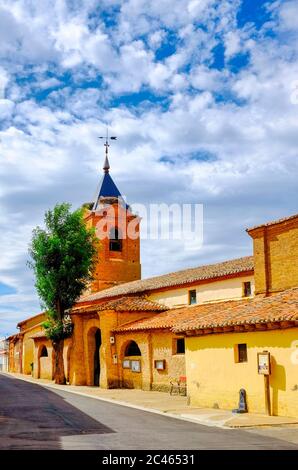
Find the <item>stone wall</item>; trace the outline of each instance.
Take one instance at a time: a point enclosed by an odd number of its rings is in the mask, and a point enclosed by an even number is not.
[[[175,354],[174,346],[173,344],[177,336],[172,333],[168,330],[153,330],[149,332],[145,331],[130,333],[119,333],[116,335],[118,366],[120,381],[120,386],[131,388],[141,388],[145,390],[169,391],[171,379],[176,379],[185,374],[185,358],[184,354]],[[135,341],[141,352],[141,356],[125,357],[125,351],[126,347],[130,341]],[[141,360],[141,373],[132,371],[123,367],[123,360]],[[157,370],[155,367],[155,360],[165,360],[165,370]]]

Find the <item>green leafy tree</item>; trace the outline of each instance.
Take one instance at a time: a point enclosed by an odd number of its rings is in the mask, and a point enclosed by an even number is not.
[[[54,372],[55,384],[66,384],[63,360],[63,353],[64,339],[70,336],[72,332],[72,324],[70,318],[67,314],[67,310],[71,308],[79,298],[84,290],[92,279],[92,275],[95,265],[98,241],[93,228],[87,228],[83,219],[84,208],[71,212],[69,203],[55,205],[53,210],[47,211],[45,215],[45,229],[38,227],[34,230],[29,252],[31,257],[29,264],[34,271],[36,280],[35,285],[43,306],[46,311],[47,319],[43,325],[46,331],[46,335],[52,342],[55,354],[55,363]]]

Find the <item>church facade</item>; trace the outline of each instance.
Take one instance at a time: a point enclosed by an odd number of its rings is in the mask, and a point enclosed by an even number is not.
[[[297,374],[298,366],[292,362],[293,344],[298,332],[298,215],[248,230],[254,244],[254,255],[205,266],[201,266],[147,279],[141,279],[140,246],[139,230],[141,221],[123,199],[110,174],[107,155],[102,180],[96,200],[85,209],[85,223],[95,228],[100,242],[97,266],[89,289],[69,312],[74,326],[72,337],[65,341],[64,361],[67,380],[70,384],[96,386],[104,388],[137,388],[148,390],[170,391],[172,381],[182,380],[187,382],[187,393],[192,406],[235,408],[240,387],[246,389],[251,411],[264,412],[262,385],[256,364],[259,353],[265,348],[272,352],[272,368],[270,380],[274,414],[298,416]],[[11,372],[31,374],[36,378],[52,379],[54,359],[51,343],[46,337],[42,325],[45,315],[41,313],[18,324],[19,332],[9,338],[9,367]]]
[[[249,297],[253,295],[254,287],[254,269],[252,256],[206,266],[202,266],[143,280],[141,278],[140,247],[139,229],[141,221],[131,210],[122,197],[110,174],[110,165],[106,154],[102,179],[97,197],[93,204],[86,207],[84,216],[87,226],[96,228],[96,232],[100,240],[97,265],[94,274],[94,279],[89,289],[70,313],[74,326],[72,338],[65,341],[64,356],[66,376],[69,383],[80,385],[97,385],[108,388],[115,387],[132,387],[159,390],[169,390],[171,380],[185,375],[185,351],[184,336],[173,333],[171,329],[175,321],[167,314],[167,321],[160,327],[138,328],[139,322],[146,319],[157,320],[160,313],[183,306]],[[46,337],[42,325],[45,318],[42,313],[17,324],[20,332],[10,338],[10,371],[32,374],[37,378],[51,379],[53,375],[54,354],[51,343]],[[125,329],[134,325],[134,330]]]

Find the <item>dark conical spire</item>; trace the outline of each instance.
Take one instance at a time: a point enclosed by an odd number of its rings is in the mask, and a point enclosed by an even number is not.
[[[115,184],[109,172],[110,166],[108,155],[108,150],[109,146],[107,138],[105,144],[104,144],[106,148],[105,153],[105,158],[103,168],[104,174],[101,182],[99,188],[93,208],[93,210],[96,210],[101,202],[107,202],[114,199],[122,198],[121,194],[119,190]],[[112,138],[115,139],[115,137]]]

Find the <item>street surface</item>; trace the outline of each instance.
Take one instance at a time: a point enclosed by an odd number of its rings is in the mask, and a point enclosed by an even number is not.
[[[0,449],[43,449],[96,450],[139,449],[150,450],[167,449],[171,450],[204,449],[298,449],[298,445],[287,441],[287,436],[291,431],[287,430],[280,440],[278,431],[271,432],[252,431],[221,429],[201,425],[94,399],[72,394],[68,392],[52,390],[0,374]]]

